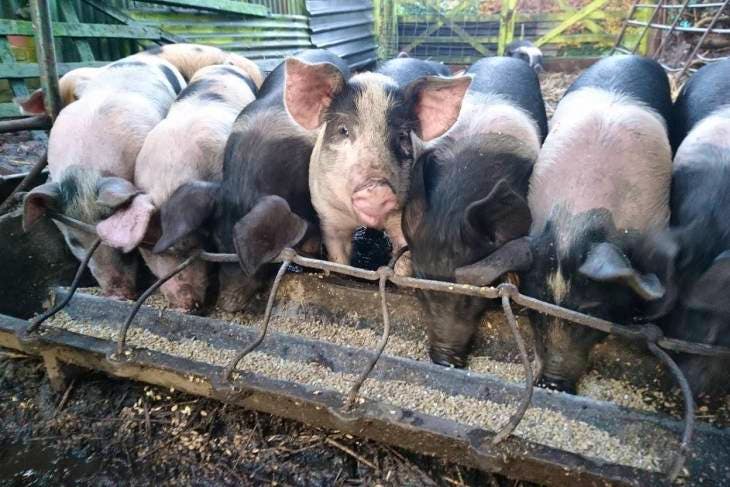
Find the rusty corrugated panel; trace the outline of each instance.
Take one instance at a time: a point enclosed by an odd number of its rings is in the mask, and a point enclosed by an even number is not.
[[[377,59],[377,44],[374,35],[374,17],[372,0],[307,0],[305,4],[310,17],[311,40],[313,45],[319,48],[327,49],[343,58],[354,69],[366,67],[375,63]]]

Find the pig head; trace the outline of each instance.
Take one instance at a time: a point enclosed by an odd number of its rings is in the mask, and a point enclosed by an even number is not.
[[[319,131],[310,162],[309,181],[313,204],[320,218],[324,242],[330,259],[342,263],[350,262],[352,232],[360,226],[386,230],[393,243],[394,251],[406,244],[401,229],[401,213],[409,185],[414,156],[410,134],[415,131],[423,140],[430,140],[444,133],[457,120],[462,100],[471,80],[467,77],[451,78],[427,77],[419,79],[404,87],[398,87],[392,79],[377,73],[362,73],[345,82],[339,71],[326,64],[311,64],[289,58],[286,69],[285,105],[293,120],[306,129]]]
[[[58,182],[52,181],[35,188],[26,195],[24,202],[24,228],[29,228],[50,209],[68,216],[93,225],[107,217],[120,207],[129,204],[139,192],[127,181],[117,177],[103,176],[96,171],[71,165],[61,176]],[[124,299],[134,299],[136,295],[137,256],[133,254],[125,254],[109,246],[101,245],[94,253],[89,263],[90,271],[99,284],[104,295]],[[79,261],[83,259],[97,237],[64,224],[56,222],[72,252]]]

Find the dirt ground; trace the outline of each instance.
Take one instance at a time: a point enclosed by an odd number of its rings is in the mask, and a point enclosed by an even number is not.
[[[0,451],[0,486],[106,485],[284,485],[327,486],[334,485],[471,486],[529,487],[535,484],[510,480],[339,433],[310,427],[264,414],[223,405],[217,402],[128,381],[112,379],[98,373],[81,376],[61,395],[50,389],[41,360],[0,349]],[[39,159],[46,145],[43,135],[22,132],[17,134],[0,134],[0,175],[26,171]],[[549,116],[575,74],[545,73],[541,79]]]
[[[37,132],[23,131],[25,132],[0,134],[0,176],[28,171],[40,159],[47,144],[47,137],[41,132]]]
[[[435,486],[475,486],[528,487],[535,484],[513,481],[332,431],[312,428],[287,420],[168,390],[90,373],[75,380],[62,395],[50,389],[42,361],[0,349],[0,464],[0,486],[92,485],[97,486],[140,485],[249,485],[346,486],[350,485]]]

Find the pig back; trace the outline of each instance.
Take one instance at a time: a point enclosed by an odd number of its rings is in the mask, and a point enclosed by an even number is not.
[[[490,57],[479,60],[465,72],[473,77],[469,91],[486,95],[497,95],[513,104],[527,113],[533,118],[539,129],[541,142],[547,134],[548,127],[544,101],[542,96],[538,77],[532,68],[525,62],[515,58],[505,57]]]
[[[389,77],[394,80],[400,88],[419,78],[426,76],[450,76],[451,73],[448,67],[441,63],[411,58],[395,58],[387,61],[375,70],[376,72]]]
[[[699,122],[717,110],[730,107],[730,58],[719,62],[706,65],[699,70],[686,82],[674,104],[670,129],[672,144],[675,151],[687,135],[694,127]]]
[[[602,59],[590,67],[569,87],[564,96],[584,88],[596,88],[628,96],[654,110],[666,123],[671,119],[672,102],[668,78],[663,68],[654,60],[640,56],[630,55],[617,55]]]
[[[595,209],[603,208],[610,212],[618,229],[630,229],[646,231],[665,227],[669,217],[669,195],[671,176],[671,153],[663,119],[655,112],[625,96],[593,88],[585,88],[570,93],[560,103],[553,118],[551,130],[542,148],[531,179],[528,200],[533,217],[532,233],[539,233],[555,215],[576,215]]]

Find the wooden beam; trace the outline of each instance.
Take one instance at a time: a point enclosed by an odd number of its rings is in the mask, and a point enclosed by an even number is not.
[[[603,7],[607,2],[609,0],[593,0],[592,2],[582,9],[566,19],[539,39],[535,41],[535,45],[539,47],[540,46],[550,42],[561,34],[566,30],[572,27],[586,18],[592,13]]]
[[[150,3],[207,10],[263,17],[266,17],[270,14],[266,6],[233,0],[136,0],[139,2]]]
[[[514,31],[517,12],[517,6],[518,0],[502,0],[502,6],[500,16],[500,24],[498,38],[497,55],[503,55],[507,45],[514,39]]]
[[[133,26],[106,24],[95,24],[60,22],[53,23],[53,33],[54,37],[88,38],[115,38],[159,40],[162,36],[161,31],[153,27]],[[33,36],[34,34],[32,23],[27,21],[18,21],[14,20],[0,19],[0,36],[13,35],[20,35]]]
[[[81,0],[98,11],[119,22],[130,28],[136,28],[143,29],[147,28],[159,32],[159,40],[169,43],[183,42],[182,39],[177,36],[168,33],[161,29],[153,27],[146,27],[135,20],[122,11],[99,0]],[[135,39],[146,39],[136,35]]]
[[[7,64],[15,64],[17,61],[6,38],[0,38],[0,63]],[[26,97],[30,94],[23,79],[10,79],[9,82],[11,90],[15,97]],[[5,118],[12,115],[6,115],[7,107],[4,110],[0,104],[0,118]],[[9,103],[13,110],[13,116],[19,115],[20,113],[17,107],[13,103]]]
[[[80,20],[75,9],[75,6],[72,2],[72,0],[59,0],[59,6],[66,22],[70,23],[81,24]],[[73,43],[81,61],[86,62],[94,61],[94,55],[90,44],[87,40],[81,39],[76,39]]]
[[[0,64],[0,79],[6,78],[13,79],[36,78],[40,77],[40,69],[38,64],[34,63],[17,63],[13,64]],[[74,69],[82,67],[100,67],[109,63],[107,62],[96,61],[89,63],[82,62],[68,63],[58,63],[57,68],[58,74],[62,75]]]

